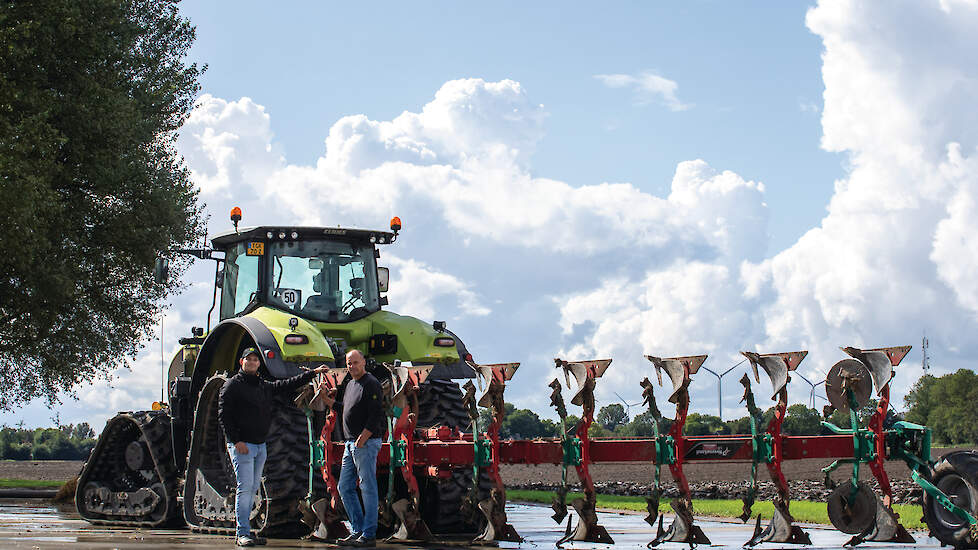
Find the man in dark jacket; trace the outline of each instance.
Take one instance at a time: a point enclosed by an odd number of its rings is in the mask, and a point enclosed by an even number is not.
[[[346,355],[347,366],[351,377],[344,388],[342,425],[345,444],[338,489],[352,528],[352,535],[338,542],[352,546],[375,547],[378,513],[378,495],[376,473],[377,456],[381,446],[381,439],[385,426],[381,384],[373,375],[367,372],[365,358],[359,350],[353,350]],[[326,404],[332,406],[335,389],[326,397]],[[358,478],[362,506],[357,494],[357,482]]]
[[[241,369],[226,381],[220,392],[218,414],[237,481],[235,500],[236,524],[236,541],[238,546],[252,546],[265,543],[264,539],[251,536],[250,515],[254,498],[258,490],[267,453],[265,441],[270,427],[272,414],[272,398],[276,394],[293,390],[310,381],[317,373],[329,371],[325,365],[287,379],[271,381],[261,379],[257,374],[262,361],[256,348],[246,348],[239,359]]]

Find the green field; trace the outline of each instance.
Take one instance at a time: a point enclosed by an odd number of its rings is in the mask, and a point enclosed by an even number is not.
[[[56,489],[61,487],[65,482],[47,480],[32,480],[16,479],[0,478],[0,488],[21,488]]]
[[[696,515],[734,518],[742,514],[742,500],[705,500],[693,499],[693,508]],[[791,514],[797,522],[826,524],[830,524],[825,503],[804,501],[792,501],[790,507]],[[597,508],[638,511],[645,512],[646,508],[645,498],[640,496],[620,496],[598,494],[597,499]],[[920,506],[913,505],[895,504],[894,509],[900,516],[901,523],[908,529],[926,529],[925,525],[920,521],[922,513]],[[550,504],[553,493],[548,491],[518,490],[506,490],[507,499],[513,502],[517,501]],[[757,501],[752,508],[755,519],[758,513],[765,519],[771,518],[774,510],[773,503]],[[664,498],[660,503],[660,512],[673,513],[668,501]],[[573,498],[584,497],[578,493],[568,493],[568,505]]]

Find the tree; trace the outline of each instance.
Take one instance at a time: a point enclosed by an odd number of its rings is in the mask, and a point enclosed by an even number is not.
[[[692,413],[687,416],[685,427],[685,433],[688,435],[705,435],[724,434],[729,433],[729,428],[718,416],[696,413]]]
[[[597,414],[596,421],[607,430],[614,430],[621,425],[627,424],[628,417],[624,408],[621,404],[615,403],[602,407]]]
[[[969,369],[960,369],[956,372],[937,377],[926,375],[920,378],[904,399],[908,409],[905,417],[908,421],[925,425],[932,428],[935,441],[947,444],[978,444],[978,411],[974,405],[978,400],[978,375]]]
[[[818,411],[803,404],[796,404],[788,406],[786,416],[782,426],[782,433],[786,435],[816,435],[821,433],[821,416]]]
[[[41,395],[56,403],[57,394],[129,364],[150,332],[164,298],[179,288],[176,276],[163,284],[154,283],[152,270],[158,252],[193,244],[203,233],[203,217],[189,173],[175,149],[176,133],[191,111],[199,86],[200,67],[182,61],[195,37],[195,29],[177,13],[177,0],[11,0],[0,5],[0,178],[0,202],[5,206],[0,221],[0,354],[0,411]],[[188,264],[183,260],[170,264],[177,274]]]

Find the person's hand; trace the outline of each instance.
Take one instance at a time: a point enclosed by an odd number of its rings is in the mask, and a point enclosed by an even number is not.
[[[368,437],[366,433],[361,433],[357,439],[355,443],[356,447],[359,448],[363,448],[368,439]]]
[[[244,455],[249,454],[249,451],[247,445],[244,441],[237,441],[234,445],[236,452]]]

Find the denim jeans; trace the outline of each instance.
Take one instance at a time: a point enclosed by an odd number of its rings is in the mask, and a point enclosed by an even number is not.
[[[353,533],[358,533],[367,538],[376,538],[378,511],[378,492],[376,475],[377,457],[382,443],[380,438],[370,438],[362,448],[357,448],[355,441],[346,441],[338,487],[342,502],[350,521]],[[357,496],[357,482],[358,478],[363,505],[362,509]]]
[[[236,477],[237,485],[235,496],[236,532],[237,537],[250,536],[250,516],[255,496],[259,489],[263,469],[267,456],[266,443],[258,444],[246,443],[248,450],[248,454],[239,454],[232,443],[227,443],[228,450]]]

